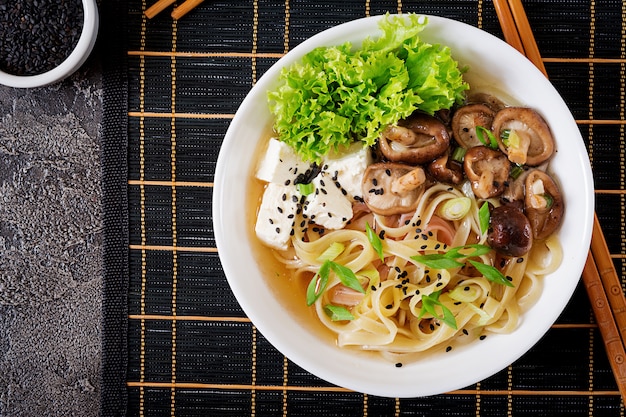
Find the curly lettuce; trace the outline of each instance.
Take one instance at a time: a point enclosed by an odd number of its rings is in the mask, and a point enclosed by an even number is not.
[[[361,48],[355,50],[349,42],[333,47],[319,47],[306,54],[300,61],[282,70],[277,89],[268,93],[269,108],[275,118],[274,129],[280,139],[292,147],[304,161],[318,162],[331,151],[361,140],[365,146],[373,145],[384,127],[410,115],[417,110],[431,114],[442,109],[447,109],[464,100],[468,85],[463,78],[464,71],[452,57],[448,47],[421,42],[418,35],[427,25],[427,17],[410,14],[399,16],[387,16],[378,23],[383,35],[376,39],[366,38]]]

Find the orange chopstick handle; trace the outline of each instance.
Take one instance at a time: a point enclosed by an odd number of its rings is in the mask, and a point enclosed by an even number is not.
[[[625,344],[626,344],[626,297],[622,288],[620,279],[617,274],[614,264],[610,256],[609,250],[597,216],[594,213],[593,235],[591,243],[591,248],[598,272],[606,292],[614,316],[616,321],[618,330]]]
[[[524,48],[516,27],[513,17],[509,8],[506,4],[506,0],[494,0],[493,2],[497,16],[501,24],[502,29],[506,42],[512,46],[521,53],[525,54]]]
[[[626,398],[626,352],[612,314],[607,297],[601,284],[592,254],[590,253],[587,258],[583,274],[583,281],[587,290],[592,306],[604,343],[607,355],[622,398]]]
[[[517,30],[521,39],[525,53],[529,60],[534,63],[537,68],[545,75],[547,76],[547,72],[542,59],[528,20],[522,4],[520,0],[508,0],[513,17],[517,27]]]
[[[176,20],[181,18],[204,1],[205,0],[187,0],[172,11],[171,16]]]
[[[153,5],[144,12],[144,14],[149,20],[158,14],[166,8],[173,4],[176,0],[159,0]]]

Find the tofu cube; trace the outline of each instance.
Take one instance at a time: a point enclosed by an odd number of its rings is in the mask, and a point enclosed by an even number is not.
[[[372,163],[372,156],[369,148],[363,147],[362,143],[354,143],[343,152],[331,154],[324,163],[324,170],[329,174],[331,178],[337,181],[346,192],[346,196],[353,202],[355,196],[359,197],[363,197],[362,186],[362,180],[364,172],[368,166]]]
[[[269,183],[265,190],[259,210],[255,227],[255,231],[258,238],[266,245],[279,250],[283,250],[287,249],[296,214],[298,209],[299,195],[293,185],[286,186],[273,183]]]
[[[312,182],[315,186],[315,192],[307,196],[303,209],[303,213],[307,215],[308,219],[318,225],[322,226],[327,229],[340,229],[344,227],[349,220],[353,217],[352,204],[350,201],[335,184],[330,175],[326,172],[322,171],[316,176]]]
[[[309,169],[310,164],[303,162],[290,146],[272,137],[269,142],[267,150],[259,165],[255,176],[262,181],[283,185],[289,183],[293,183],[298,174],[303,173]]]

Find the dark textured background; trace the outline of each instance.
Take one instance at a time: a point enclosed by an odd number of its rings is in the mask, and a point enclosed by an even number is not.
[[[17,89],[0,86],[0,415],[7,417],[22,416],[96,416],[99,412],[100,387],[102,248],[100,138],[99,133],[102,114],[102,85],[98,59],[94,56],[73,77],[48,87],[32,89]]]

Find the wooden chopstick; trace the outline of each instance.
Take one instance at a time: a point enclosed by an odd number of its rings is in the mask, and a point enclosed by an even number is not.
[[[171,12],[171,17],[177,20],[181,18],[204,1],[205,0],[187,0]],[[151,19],[160,13],[164,10],[171,5],[175,3],[176,0],[159,0],[143,13],[149,19]]]
[[[623,401],[626,401],[626,351],[624,345],[626,341],[626,299],[597,216],[595,213],[594,218],[591,246],[583,272],[583,279],[605,346],[606,351]],[[505,40],[518,50],[523,53],[547,76],[546,70],[525,12],[520,0],[493,0],[496,11],[501,24]]]

